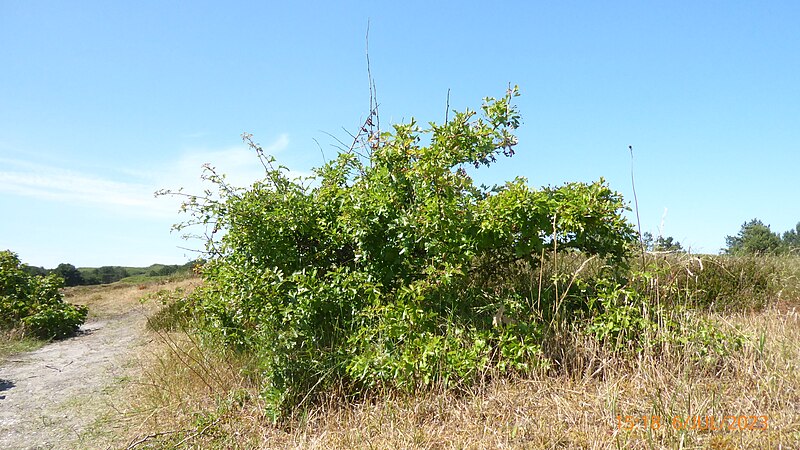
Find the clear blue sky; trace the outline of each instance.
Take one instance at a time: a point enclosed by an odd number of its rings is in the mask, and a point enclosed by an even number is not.
[[[490,168],[483,179],[496,183],[522,174],[535,186],[605,178],[632,203],[628,145],[634,145],[637,190],[644,230],[672,236],[697,252],[717,252],[745,220],[758,217],[781,233],[799,222],[798,181],[800,135],[800,3],[792,1],[467,2],[223,2],[145,1],[141,2],[0,0],[0,249],[11,249],[30,265],[52,267],[64,261],[80,266],[182,263],[194,256],[178,246],[199,247],[200,242],[184,242],[169,227],[182,219],[173,200],[152,197],[155,189],[185,187],[199,191],[200,165],[208,161],[244,184],[259,176],[259,164],[241,143],[241,132],[250,132],[292,170],[303,173],[323,162],[315,138],[330,157],[335,152],[327,132],[343,138],[365,119],[369,104],[364,35],[370,22],[369,50],[383,125],[415,117],[423,123],[444,118],[448,88],[452,109],[477,108],[484,96],[501,96],[509,82],[521,86],[518,102],[523,118],[517,155]]]

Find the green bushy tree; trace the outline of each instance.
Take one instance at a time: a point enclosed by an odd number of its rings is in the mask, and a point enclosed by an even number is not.
[[[518,94],[515,87],[502,99],[486,98],[481,111],[457,112],[447,122],[423,128],[414,121],[394,126],[391,132],[376,131],[372,114],[351,148],[314,171],[313,181],[289,179],[287,172],[245,134],[265,168],[265,178],[246,189],[232,186],[209,166],[203,177],[216,185],[218,194],[186,195],[184,207],[193,217],[176,228],[197,225],[206,227],[207,262],[201,270],[205,281],[191,303],[204,321],[204,329],[226,345],[257,354],[266,384],[264,391],[277,416],[331,386],[345,386],[351,395],[376,386],[411,390],[436,383],[452,386],[470,382],[492,368],[525,372],[543,363],[541,344],[543,329],[533,299],[501,288],[491,281],[506,269],[522,262],[536,268],[547,249],[598,256],[621,264],[634,238],[632,227],[623,217],[624,199],[601,181],[534,189],[522,177],[493,188],[477,187],[467,171],[492,165],[499,157],[514,155],[520,118],[511,100]]]
[[[783,234],[782,239],[783,246],[787,251],[792,252],[796,252],[800,251],[800,222],[795,227],[795,228],[788,231]]]
[[[124,267],[116,266],[102,266],[102,267],[85,270],[81,274],[84,285],[109,284],[130,276],[129,272]]]
[[[744,223],[736,236],[726,236],[726,247],[723,251],[728,254],[735,255],[766,255],[779,253],[782,248],[782,244],[780,236],[776,233],[772,232],[769,226],[757,219],[753,219]]]
[[[84,284],[84,280],[82,274],[76,267],[71,264],[65,263],[61,263],[51,272],[58,275],[63,278],[65,286],[78,286]]]
[[[51,272],[43,267],[39,267],[27,265],[23,265],[22,267],[25,272],[33,276],[45,276],[47,275]]]
[[[69,304],[63,301],[59,289],[63,284],[63,279],[57,275],[35,276],[26,272],[17,255],[10,251],[0,251],[0,327],[7,329],[22,327],[41,338],[62,338],[76,331],[85,320],[87,313],[86,307]]]

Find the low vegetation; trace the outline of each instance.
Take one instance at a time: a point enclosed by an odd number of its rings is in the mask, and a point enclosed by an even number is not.
[[[471,176],[516,151],[519,116],[513,104],[516,88],[500,99],[486,98],[480,114],[469,110],[423,129],[413,120],[382,133],[374,110],[350,146],[315,172],[313,179],[293,179],[247,135],[243,136],[265,169],[265,179],[247,188],[233,186],[208,166],[203,176],[217,188],[202,195],[182,194],[191,219],[175,227],[203,226],[206,250],[202,285],[192,291],[167,285],[142,300],[161,307],[148,318],[148,327],[157,338],[149,345],[140,387],[120,399],[120,436],[128,448],[410,448],[715,448],[792,447],[800,442],[800,314],[800,263],[794,231],[778,235],[756,220],[746,223],[721,256],[692,255],[671,237],[638,236],[624,216],[626,202],[602,180],[535,189],[520,177],[499,186],[476,186]]]
[[[394,389],[376,389],[358,399],[348,398],[339,386],[276,427],[271,419],[269,398],[262,396],[264,373],[256,372],[258,353],[241,351],[204,339],[184,307],[193,297],[182,290],[164,289],[150,298],[166,305],[149,324],[158,338],[142,386],[125,410],[129,426],[128,443],[141,442],[136,448],[539,448],[690,448],[790,448],[800,441],[800,413],[795,406],[800,399],[800,257],[749,257],[672,255],[647,255],[648,279],[637,281],[648,286],[648,300],[663,307],[610,308],[595,316],[554,325],[539,342],[550,365],[523,374],[497,370],[465,389],[454,390],[440,384],[411,393]],[[732,416],[768,416],[768,429],[709,429],[706,418]],[[514,281],[533,284],[534,291],[543,272],[543,289],[554,289],[552,261],[543,270],[517,272]],[[581,258],[563,258],[561,269],[573,273],[583,264]],[[578,277],[590,278],[598,268],[593,261],[585,265]],[[662,421],[655,428],[644,426],[643,418]],[[735,280],[741,279],[722,292],[717,287]],[[640,418],[635,428],[624,420]],[[759,289],[745,284],[754,279]],[[634,332],[643,336],[629,339]]]
[[[35,349],[42,346],[50,339],[67,337],[77,331],[87,318],[88,310],[85,305],[65,302],[64,297],[73,297],[78,289],[91,290],[93,285],[121,282],[129,284],[143,285],[155,282],[167,282],[180,281],[194,276],[193,269],[202,262],[195,261],[181,265],[168,265],[156,264],[146,267],[116,267],[106,266],[96,269],[77,269],[69,264],[60,264],[57,268],[50,270],[23,264],[15,253],[7,250],[0,253],[0,357]],[[84,278],[81,273],[87,270],[91,273],[108,274],[107,278],[97,279],[88,276]]]
[[[6,329],[0,330],[0,362],[11,355],[39,349],[49,341],[29,336],[21,330],[17,329]]]

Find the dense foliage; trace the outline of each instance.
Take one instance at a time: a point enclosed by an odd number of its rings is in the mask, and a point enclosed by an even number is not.
[[[784,233],[782,237],[783,244],[789,251],[796,252],[800,252],[800,223],[797,223],[794,229],[789,230]]]
[[[486,98],[481,114],[468,110],[423,130],[414,120],[382,133],[373,128],[378,119],[371,114],[352,146],[315,171],[311,180],[294,179],[245,134],[265,169],[265,178],[246,189],[234,187],[208,166],[204,177],[218,188],[201,196],[186,194],[184,206],[193,218],[177,226],[204,225],[208,261],[202,269],[205,284],[190,297],[162,298],[166,307],[150,325],[165,330],[186,323],[187,311],[208,341],[248,355],[256,364],[248,369],[264,382],[261,389],[275,419],[333,389],[352,397],[377,389],[415,390],[432,386],[463,388],[480,379],[507,373],[523,374],[565,363],[564,332],[590,338],[612,354],[656,354],[671,347],[698,346],[695,357],[711,363],[742,346],[742,336],[725,334],[686,307],[716,305],[728,293],[727,265],[698,277],[703,262],[679,253],[677,266],[658,256],[642,256],[640,268],[630,268],[628,256],[636,241],[632,226],[623,218],[624,200],[603,181],[534,189],[521,177],[495,187],[476,186],[469,173],[515,153],[519,116],[512,102],[516,88],[500,99]],[[653,240],[648,248],[672,253],[682,249],[671,237]],[[548,354],[547,343],[559,350]]]
[[[16,254],[7,250],[0,252],[0,328],[6,329],[21,328],[29,331],[39,337],[47,339],[64,337],[76,331],[85,320],[87,313],[86,307],[73,305],[63,301],[59,288],[63,285],[63,279],[57,275],[36,276],[27,272]]]
[[[315,172],[314,180],[294,180],[246,136],[267,171],[265,178],[248,189],[234,188],[209,167],[204,177],[217,185],[219,197],[187,195],[185,206],[194,218],[177,228],[199,223],[207,227],[209,261],[202,270],[206,283],[195,295],[196,307],[210,331],[227,345],[257,354],[266,383],[265,392],[278,414],[332,386],[349,386],[345,392],[357,393],[371,387],[412,389],[436,383],[454,387],[474,380],[495,369],[524,372],[547,363],[542,357],[541,338],[544,305],[529,292],[525,294],[502,287],[502,274],[521,263],[536,268],[557,249],[561,254],[577,253],[621,263],[633,239],[633,229],[622,216],[624,200],[603,181],[532,189],[522,177],[492,188],[476,186],[468,172],[514,154],[519,116],[512,102],[516,88],[500,99],[486,98],[481,115],[469,110],[455,114],[446,123],[423,129],[413,120],[381,134],[373,129],[371,116],[361,131],[362,145],[343,152]]]
[[[769,225],[765,225],[761,220],[753,219],[742,225],[738,234],[734,236],[726,236],[726,248],[722,250],[727,254],[736,255],[775,255],[800,251],[800,223],[793,229],[781,234],[772,231]]]

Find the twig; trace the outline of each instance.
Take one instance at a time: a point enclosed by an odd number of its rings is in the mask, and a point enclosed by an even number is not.
[[[189,247],[176,246],[176,248],[180,249],[197,253],[205,254],[207,252],[200,250],[188,248]]]
[[[255,151],[267,175],[272,182],[276,189],[278,191],[282,194],[286,194],[286,188],[281,182],[280,173],[276,171],[272,163],[275,158],[267,159],[261,146],[252,140],[252,134],[246,133],[242,133],[242,139],[249,147]],[[229,194],[231,193],[235,194],[228,188],[227,184],[220,183],[222,187],[225,187]],[[213,169],[209,169],[215,176],[216,174]]]
[[[219,422],[221,418],[217,418],[214,422],[211,423],[206,426],[201,430],[193,434],[188,436],[176,444],[175,447],[178,448],[187,441],[201,435],[211,427],[215,425]]]
[[[371,73],[370,61],[369,56],[369,38],[370,22],[368,18],[366,34],[365,38],[366,42],[365,46],[366,50],[366,58],[368,77],[368,81],[370,96],[370,114],[375,107],[373,100],[375,99],[374,86],[374,82]]]
[[[321,153],[323,159],[323,163],[327,165],[327,161],[323,150],[320,144],[315,137],[311,139],[315,142],[319,149]]]
[[[553,215],[553,260],[554,273],[556,277],[554,280],[554,287],[555,297],[558,298],[559,297],[558,292],[558,260],[557,243],[558,239],[557,224],[557,213]],[[554,309],[553,312],[553,316],[554,318],[558,316],[558,310]],[[557,308],[558,305],[554,305],[554,308]]]
[[[539,263],[540,267],[538,285],[537,306],[537,310],[541,315],[541,304],[542,286],[544,267],[545,248],[543,246]]]
[[[186,429],[182,430],[173,430],[162,432],[155,433],[145,436],[137,441],[130,444],[126,449],[129,450],[133,449],[138,446],[152,439],[162,436],[186,432],[190,431],[190,429]]]
[[[566,298],[569,292],[577,277],[583,270],[588,263],[597,257],[597,255],[594,255],[587,259],[586,259],[572,275],[571,279],[566,288],[559,299],[559,302],[556,308],[556,310],[560,309],[560,306]]]
[[[49,365],[45,365],[45,367],[50,369],[55,370],[60,373],[61,372],[67,367],[75,362],[73,361],[75,360],[71,361],[67,364],[61,368],[54,367]]]
[[[214,389],[207,378],[197,370],[194,366],[189,363],[188,359],[190,359],[203,368],[206,373],[209,371],[186,351],[182,351],[186,358],[185,360],[181,354],[179,345],[172,339],[167,331],[158,331],[157,334],[168,347],[173,354],[177,357],[183,366],[187,368],[197,376],[208,388],[210,392],[214,392]]]
[[[446,108],[445,121],[445,125],[447,124],[449,119],[450,99],[450,89],[449,87],[447,91]]]
[[[369,135],[367,139],[367,146],[371,155],[373,148],[380,148],[380,117],[378,113],[378,104],[376,84],[371,72],[371,66],[369,56],[369,20],[368,20],[365,45],[366,51],[366,58],[368,77],[368,81],[370,96],[370,108],[369,115],[364,125],[360,130],[367,131]],[[374,146],[369,142],[375,138]],[[368,124],[369,130],[365,129]],[[374,116],[375,121],[371,120]]]

